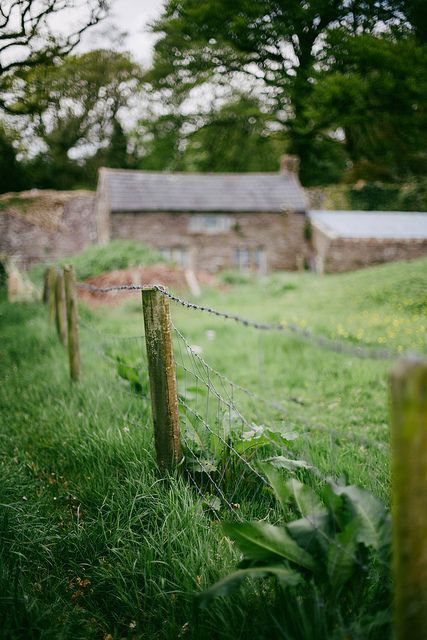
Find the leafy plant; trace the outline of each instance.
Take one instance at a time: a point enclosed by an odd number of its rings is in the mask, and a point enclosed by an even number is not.
[[[84,279],[98,275],[102,273],[120,269],[125,269],[133,266],[150,265],[165,262],[164,258],[159,252],[140,243],[129,240],[113,240],[107,245],[93,245],[88,247],[78,254],[66,260],[75,266],[76,274],[78,279]]]
[[[110,356],[116,363],[117,372],[120,378],[128,382],[131,390],[138,394],[148,395],[148,375],[146,371],[140,367],[136,366],[133,362],[129,361],[125,355],[119,354],[111,355]]]
[[[279,526],[264,522],[223,524],[224,531],[244,555],[236,571],[218,582],[199,596],[199,604],[206,608],[217,596],[227,596],[241,587],[246,578],[274,578],[274,600],[270,603],[272,616],[280,623],[282,638],[342,638],[344,633],[353,638],[382,638],[389,621],[389,607],[390,587],[388,575],[390,547],[390,520],[384,505],[375,497],[363,489],[329,481],[319,493],[294,478],[285,481],[280,471],[270,464],[263,463],[262,468],[285,515],[289,514],[289,508],[297,517]]]

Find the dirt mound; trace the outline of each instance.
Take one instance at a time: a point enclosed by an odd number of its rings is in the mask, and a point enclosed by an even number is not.
[[[185,270],[171,265],[161,264],[156,265],[136,267],[104,273],[87,279],[85,283],[101,288],[105,288],[123,285],[143,285],[158,284],[162,285],[168,289],[179,292],[188,291],[188,287]],[[102,293],[100,292],[79,289],[79,297],[91,304],[103,303],[102,304],[116,303],[135,295],[135,292],[129,291],[115,291]],[[195,275],[200,286],[216,284],[214,277],[204,272],[199,272]]]

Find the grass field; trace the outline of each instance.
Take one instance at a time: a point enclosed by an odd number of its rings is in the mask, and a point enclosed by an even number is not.
[[[250,587],[202,612],[194,607],[194,595],[234,568],[238,554],[217,525],[205,513],[193,490],[181,479],[160,479],[156,471],[148,401],[118,382],[115,369],[102,353],[120,353],[120,342],[107,347],[105,335],[141,335],[143,327],[139,294],[135,298],[119,307],[90,311],[82,309],[82,382],[73,387],[68,380],[67,361],[41,305],[9,305],[3,300],[0,307],[2,380],[0,390],[1,449],[0,456],[0,614],[3,638],[81,639],[92,638],[267,638],[284,637],[268,612],[271,595],[268,589]],[[207,362],[236,382],[255,391],[265,399],[282,401],[286,408],[280,418],[284,429],[299,432],[297,452],[327,475],[343,475],[389,502],[389,479],[387,381],[391,362],[365,360],[326,351],[283,333],[262,333],[172,304],[173,321],[191,344],[200,347]],[[320,333],[355,344],[383,345],[401,352],[408,350],[426,351],[427,308],[426,259],[412,263],[391,265],[340,276],[317,278],[308,274],[282,274],[204,293],[201,303],[262,321],[293,321]],[[268,410],[249,401],[241,407],[251,420],[269,417]],[[315,618],[298,638],[317,637]]]

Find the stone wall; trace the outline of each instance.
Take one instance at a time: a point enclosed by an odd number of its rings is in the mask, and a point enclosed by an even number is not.
[[[95,194],[88,193],[66,194],[56,194],[49,198],[41,191],[41,195],[34,197],[31,205],[27,211],[21,206],[11,205],[10,209],[6,208],[0,211],[0,254],[13,258],[16,264],[22,268],[27,269],[40,262],[46,262],[71,255],[96,242],[97,238],[96,225],[93,212]],[[40,196],[41,203],[37,201]]]
[[[262,248],[265,252],[266,261],[265,268],[267,271],[281,269],[294,270],[301,266],[308,254],[304,237],[305,215],[301,213],[230,213],[231,227],[229,231],[218,233],[194,232],[190,231],[190,219],[193,214],[177,213],[142,213],[111,213],[111,239],[119,238],[136,240],[158,249],[170,248],[185,249],[189,257],[190,266],[195,269],[213,272],[222,269],[235,268],[236,249],[248,249],[251,253]]]
[[[312,230],[312,238],[314,254],[314,262],[316,270],[321,273],[345,272],[383,263],[402,260],[412,260],[420,257],[427,256],[427,239],[418,240],[414,239],[409,240],[350,238],[334,238],[327,235],[324,231],[313,225]]]

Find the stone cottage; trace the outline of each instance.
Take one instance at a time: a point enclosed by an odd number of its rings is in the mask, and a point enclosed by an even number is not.
[[[406,212],[338,211],[318,210],[309,212],[312,238],[314,270],[319,273],[330,272],[344,272],[372,265],[399,260],[409,260],[427,255],[427,213]]]
[[[306,198],[298,179],[296,157],[284,156],[280,173],[202,173],[197,174],[101,169],[97,191],[96,216],[99,242],[104,243],[117,238],[136,240],[158,249],[166,257],[185,267],[213,272],[218,270],[235,268],[263,272],[279,269],[293,270],[303,266],[308,253],[304,235],[306,222]]]

